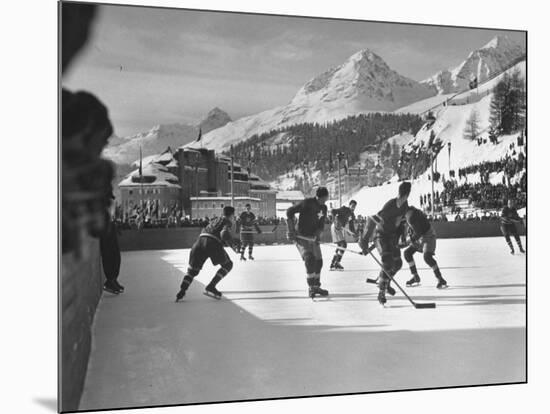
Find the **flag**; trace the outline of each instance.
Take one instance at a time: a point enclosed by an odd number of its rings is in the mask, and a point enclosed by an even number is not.
[[[200,142],[202,137],[202,128],[200,128],[199,131],[198,138],[197,136],[196,142]]]
[[[344,163],[344,169],[346,174],[349,174],[349,170],[348,159],[347,156]]]

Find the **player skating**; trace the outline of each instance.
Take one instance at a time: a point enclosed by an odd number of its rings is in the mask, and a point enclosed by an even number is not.
[[[355,229],[354,225],[355,219],[354,211],[357,205],[356,200],[350,200],[349,206],[343,206],[338,209],[334,209],[332,212],[334,219],[331,228],[332,242],[343,248],[347,248],[347,244],[345,236],[345,232],[348,231],[354,235],[355,233]],[[342,257],[345,251],[346,250],[337,249],[331,263],[330,270],[343,270],[343,266],[341,264]]]
[[[437,288],[442,289],[447,287],[447,283],[443,277],[434,256],[436,247],[436,234],[425,214],[420,210],[410,206],[405,215],[405,219],[408,226],[408,231],[410,239],[410,245],[404,250],[404,256],[409,266],[412,277],[406,284],[408,286],[417,286],[420,282],[420,278],[414,260],[413,255],[417,252],[422,252],[425,263],[432,269],[438,281]]]
[[[316,192],[316,196],[311,198],[307,198],[295,205],[287,209],[287,237],[296,244],[298,250],[305,264],[310,297],[313,298],[317,295],[322,296],[328,296],[329,292],[321,287],[320,274],[323,264],[322,254],[319,243],[320,237],[323,231],[325,221],[327,214],[327,208],[325,204],[328,199],[328,190],[324,187],[319,187]],[[295,217],[296,213],[300,214],[297,223]],[[314,241],[305,240],[299,237],[314,239]]]
[[[411,185],[408,181],[400,184],[398,191],[398,197],[390,200],[385,204],[380,212],[372,217],[375,223],[374,240],[375,245],[381,258],[383,268],[380,272],[378,280],[379,292],[378,299],[383,306],[386,302],[386,298],[385,294],[390,284],[390,279],[387,275],[386,272],[393,277],[402,267],[402,260],[400,254],[399,239],[403,232],[405,214],[408,208],[407,200],[411,190]]]
[[[514,250],[510,235],[514,237],[518,245],[519,249],[521,253],[525,253],[521,241],[516,225],[516,223],[520,222],[521,220],[515,207],[512,199],[509,199],[507,205],[502,210],[500,219],[501,221],[501,231],[510,249],[510,254],[515,254]]]
[[[207,259],[210,258],[214,266],[221,265],[210,283],[206,286],[204,294],[215,298],[220,299],[223,294],[216,289],[216,285],[229,273],[233,266],[232,262],[223,246],[231,246],[236,252],[240,252],[240,242],[231,233],[231,228],[233,224],[235,211],[230,205],[223,208],[223,216],[212,220],[202,232],[190,250],[188,268],[176,297],[176,301],[182,300],[189,286],[193,280],[199,273]]]
[[[254,243],[254,230],[259,234],[263,233],[262,232],[257,223],[256,218],[254,214],[251,210],[251,205],[246,203],[246,210],[239,217],[240,232],[241,242],[241,253],[240,260],[246,260],[245,255],[245,251],[248,246],[248,260],[255,260],[252,254]]]

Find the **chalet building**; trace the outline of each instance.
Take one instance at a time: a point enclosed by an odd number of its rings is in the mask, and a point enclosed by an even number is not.
[[[255,215],[268,218],[276,216],[276,191],[258,176],[250,174],[248,170],[235,161],[231,171],[231,158],[221,155],[217,155],[215,151],[203,148],[195,148],[181,147],[175,153],[169,148],[161,154],[144,159],[141,179],[137,168],[119,183],[123,212],[135,208],[136,204],[147,203],[148,198],[165,206],[176,205],[181,214],[192,217],[211,217],[213,213],[212,207],[208,207],[205,198],[209,198],[211,205],[217,205],[218,213],[221,204],[230,205],[232,193],[231,179],[233,175],[233,195],[237,212],[244,210],[245,198],[257,207]]]

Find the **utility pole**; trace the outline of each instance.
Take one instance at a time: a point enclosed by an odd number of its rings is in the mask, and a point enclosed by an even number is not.
[[[433,149],[430,150],[431,164],[431,210],[432,220],[435,216],[434,215],[434,206],[435,202],[434,195],[434,170],[433,166],[434,162],[434,158]]]
[[[337,173],[338,189],[339,207],[341,207],[341,183],[340,164],[340,153],[338,153],[336,154],[337,158]]]
[[[230,150],[231,170],[231,206],[235,207],[234,206],[234,162],[233,149],[233,145],[231,145]]]
[[[449,178],[450,180],[451,163],[451,142],[448,142],[447,146],[448,148],[448,154],[449,174]]]

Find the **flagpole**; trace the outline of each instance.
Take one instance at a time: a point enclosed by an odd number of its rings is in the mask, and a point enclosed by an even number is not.
[[[234,162],[233,149],[233,145],[231,145],[230,150],[231,170],[231,204],[234,208]]]
[[[140,162],[139,166],[140,184],[140,218],[143,219],[143,195],[144,197],[143,190],[143,178],[142,153],[142,149],[140,144]]]

